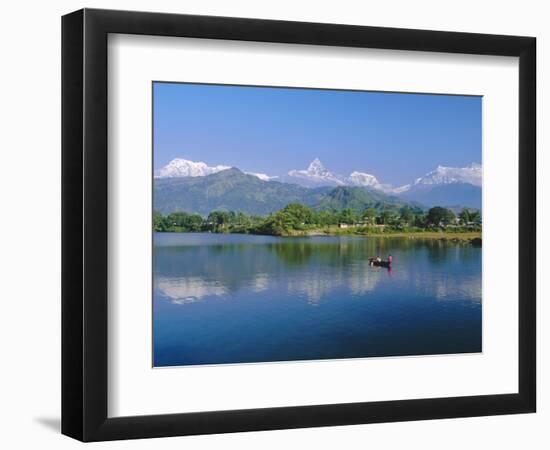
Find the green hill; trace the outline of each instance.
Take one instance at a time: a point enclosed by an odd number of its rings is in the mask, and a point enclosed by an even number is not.
[[[360,187],[340,186],[332,189],[322,197],[319,203],[312,206],[318,210],[333,210],[338,211],[344,209],[349,209],[357,211],[362,211],[371,207],[377,210],[397,210],[409,203],[387,195],[381,192]]]
[[[231,168],[211,175],[200,177],[160,178],[154,179],[154,210],[164,214],[179,211],[200,214],[204,216],[215,210],[233,211],[262,216],[278,210],[291,203],[300,203],[318,210],[339,210],[347,208],[362,210],[371,207],[378,209],[397,209],[408,203],[380,192],[358,187],[329,187],[307,188],[293,184],[274,181],[264,181],[255,176],[246,174],[235,168]]]

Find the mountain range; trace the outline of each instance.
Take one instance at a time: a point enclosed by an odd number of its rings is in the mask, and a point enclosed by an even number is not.
[[[309,188],[295,184],[276,181],[265,181],[254,175],[244,173],[235,167],[207,175],[190,177],[163,177],[155,178],[154,187],[154,210],[165,214],[177,211],[184,211],[206,215],[215,210],[225,210],[257,215],[265,215],[278,210],[291,203],[300,203],[317,210],[338,210],[349,208],[361,211],[368,208],[397,210],[410,203],[378,191],[355,186],[323,186]]]
[[[465,167],[460,168],[441,166],[423,176],[418,178],[411,184],[403,186],[393,190],[394,193],[404,200],[413,200],[421,203],[427,206],[466,207],[481,209],[482,199],[482,165],[473,163]]]
[[[165,213],[178,210],[206,214],[215,209],[232,210],[263,215],[281,208],[292,202],[299,202],[317,209],[335,209],[347,207],[397,207],[407,204],[427,207],[436,206],[481,208],[482,166],[474,163],[462,168],[440,166],[409,184],[397,187],[381,183],[373,174],[354,170],[349,176],[342,176],[327,169],[318,158],[314,159],[306,169],[297,169],[280,176],[271,176],[264,173],[247,172],[225,165],[209,166],[205,163],[176,158],[155,173],[155,210]]]

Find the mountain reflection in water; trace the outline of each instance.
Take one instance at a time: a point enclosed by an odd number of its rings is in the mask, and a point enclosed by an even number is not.
[[[423,354],[481,352],[481,249],[462,244],[450,244],[434,240],[391,238],[329,237],[289,238],[242,235],[157,233],[154,242],[154,366],[185,365]],[[394,261],[392,270],[369,266],[368,256],[386,257],[391,252]]]

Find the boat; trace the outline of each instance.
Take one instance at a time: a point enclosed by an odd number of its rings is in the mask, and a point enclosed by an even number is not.
[[[391,268],[392,262],[391,260],[379,260],[376,258],[373,257],[369,258],[369,264],[372,266],[380,267]]]

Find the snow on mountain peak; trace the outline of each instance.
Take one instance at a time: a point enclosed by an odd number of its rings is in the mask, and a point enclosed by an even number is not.
[[[367,187],[391,194],[399,194],[408,192],[416,187],[455,184],[470,184],[481,188],[482,182],[482,166],[477,163],[472,163],[464,167],[453,167],[438,165],[436,169],[417,179],[413,183],[398,187],[380,183],[374,175],[364,172],[354,171],[347,177],[341,176],[330,171],[323,165],[319,158],[315,158],[309,165],[307,169],[289,171],[287,176],[270,176],[264,173],[245,172],[264,181],[276,179],[280,181],[297,183],[308,187],[323,186],[339,186],[346,185]],[[154,175],[159,178],[190,177],[201,177],[232,168],[224,165],[209,166],[203,162],[196,162],[176,157]]]
[[[380,184],[376,177],[373,175],[366,173],[355,171],[350,174],[350,182],[355,185],[361,186],[376,187],[380,185]]]
[[[292,170],[288,172],[288,176],[304,179],[313,183],[339,185],[344,185],[345,181],[339,176],[327,170],[319,159],[315,158],[309,165],[307,169],[303,170]]]
[[[307,171],[308,173],[317,175],[321,176],[327,173],[328,172],[322,163],[318,158],[315,158],[309,165]]]
[[[394,188],[390,191],[394,194],[398,194],[406,192],[410,190],[411,188],[411,184],[407,184],[396,188]]]
[[[197,177],[209,175],[213,173],[219,172],[230,168],[230,166],[221,165],[213,166],[209,166],[203,162],[196,162],[180,158],[175,158],[162,168],[158,172],[156,176],[160,178],[185,177]]]
[[[386,193],[393,193],[393,189],[391,185],[387,184],[382,184],[374,175],[362,172],[355,171],[350,174],[350,176],[348,179],[348,184],[356,186],[366,187],[374,189],[379,190]]]
[[[465,167],[460,168],[456,167],[451,167],[439,165],[436,169],[428,173],[424,176],[416,179],[413,185],[431,185],[452,184],[465,183],[480,187],[482,183],[482,165],[475,163],[473,163]]]
[[[258,178],[263,181],[268,181],[279,178],[278,176],[270,176],[264,173],[245,172],[246,174],[254,176]]]

